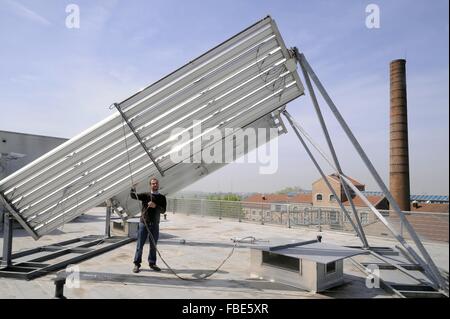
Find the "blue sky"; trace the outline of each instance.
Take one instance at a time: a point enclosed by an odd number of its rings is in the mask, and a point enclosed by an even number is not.
[[[269,1],[263,0],[215,1],[122,1],[0,0],[0,129],[69,138],[110,115],[109,104],[123,99],[167,74],[269,14],[276,20],[287,46],[297,46],[307,57],[355,134],[384,179],[388,184],[389,92],[389,61],[400,58],[407,58],[411,185],[412,193],[449,195],[449,143],[448,139],[449,85],[448,0],[418,1]],[[308,189],[319,175],[291,131],[279,139],[279,171],[274,175],[259,175],[257,164],[233,164],[190,186],[189,190],[240,191],[254,191],[269,192],[286,186],[298,185]],[[329,112],[325,113],[344,171],[367,185],[370,190],[378,189]],[[312,106],[307,95],[291,103],[287,108],[305,128],[323,142]],[[80,29],[65,28],[66,6],[72,2],[80,7]],[[367,29],[365,23],[366,15],[365,8],[372,2],[380,7],[380,29]]]

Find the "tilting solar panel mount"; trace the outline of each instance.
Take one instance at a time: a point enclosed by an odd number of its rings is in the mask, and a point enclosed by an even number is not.
[[[424,271],[425,276],[430,280],[430,285],[437,290],[448,296],[448,288],[445,279],[426,249],[419,237],[394,198],[365,152],[314,71],[303,53],[295,47],[291,49],[301,69],[305,83],[314,107],[326,141],[331,159],[290,114],[286,109],[282,113],[287,119],[316,168],[325,182],[330,192],[335,196],[342,211],[349,217],[348,212],[330,184],[326,175],[308,146],[307,141],[311,144],[325,161],[334,171],[337,176],[350,203],[356,224],[349,218],[356,233],[359,237],[365,249],[371,249],[366,237],[356,209],[349,192],[350,188],[361,199],[387,228],[403,247],[411,260],[415,261]],[[313,83],[345,133],[371,175],[389,202],[391,208],[398,216],[418,249],[419,254],[389,222],[382,214],[353,183],[343,171],[337,155],[314,89]],[[406,269],[402,270],[412,276]]]
[[[274,21],[269,15],[170,74],[119,103],[114,104],[117,112],[0,181],[0,196],[9,214],[36,240],[78,217],[87,210],[107,201],[112,204],[107,210],[120,208],[130,216],[139,212],[138,203],[129,200],[130,178],[146,188],[149,177],[156,176],[160,177],[161,193],[171,194],[225,166],[228,162],[216,163],[195,162],[196,154],[210,150],[232,136],[226,132],[226,128],[258,128],[275,129],[278,135],[267,137],[265,143],[287,132],[279,114],[286,104],[304,94],[304,89],[296,71],[294,58],[285,45]],[[200,145],[200,149],[177,162],[171,161],[171,154],[176,153],[177,138],[172,132],[177,127],[181,128],[192,137],[188,145]],[[12,227],[6,227],[3,264],[12,265],[11,255]],[[240,139],[232,149],[238,159],[256,147]],[[213,143],[202,138],[208,130],[217,129],[222,135],[222,139]],[[196,132],[200,125],[205,131]],[[235,136],[242,137],[244,133],[238,132]],[[6,224],[11,222],[7,215]]]
[[[298,63],[301,69],[333,159],[327,159],[340,178],[344,191],[348,194],[351,189],[359,195],[388,228],[411,255],[426,271],[427,276],[436,287],[443,288],[445,284],[439,271],[335,105],[304,56],[296,48],[288,49],[285,44],[273,19],[268,16],[165,77],[123,101],[114,105],[118,112],[78,135],[19,170],[0,181],[0,197],[8,210],[33,238],[38,239],[77,217],[87,210],[107,200],[116,209],[131,215],[139,212],[137,201],[129,201],[129,181],[132,176],[136,182],[148,181],[151,176],[160,175],[161,193],[171,194],[226,165],[226,163],[197,163],[193,161],[198,153],[188,155],[182,161],[174,163],[170,155],[177,151],[176,135],[171,132],[179,126],[192,136],[189,146],[200,144],[200,152],[209,150],[228,137],[225,128],[276,128],[279,135],[287,133],[279,112],[285,116],[321,175],[326,182],[326,176],[306,144],[304,131],[284,108],[288,103],[304,94],[304,88],[296,69]],[[318,104],[310,78],[314,83],[391,205],[400,217],[422,255],[422,258],[367,200],[343,173]],[[350,195],[349,197],[354,219],[352,225],[366,250],[370,247]],[[196,131],[199,125],[207,129],[218,129],[223,136],[222,140],[212,143],[202,140],[204,133]],[[4,261],[11,263],[11,227],[7,228],[4,244]],[[253,149],[250,145],[235,145],[235,150],[241,149],[240,157]],[[340,203],[342,211],[349,216],[346,208]]]

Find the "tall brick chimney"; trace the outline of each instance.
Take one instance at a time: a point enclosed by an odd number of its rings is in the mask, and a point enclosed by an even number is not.
[[[407,108],[406,70],[406,60],[401,59],[390,62],[390,190],[394,198],[397,202],[401,210],[406,211],[410,211],[410,189],[409,166],[408,135]]]

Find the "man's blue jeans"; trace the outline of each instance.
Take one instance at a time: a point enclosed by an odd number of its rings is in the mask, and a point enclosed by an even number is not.
[[[139,224],[136,251],[134,259],[134,264],[139,265],[142,263],[143,248],[148,237],[150,248],[149,252],[148,259],[149,264],[156,264],[157,255],[156,248],[149,236],[147,228],[144,223],[140,222]],[[159,226],[158,222],[153,224],[148,224],[148,227],[153,237],[156,245],[159,237]]]

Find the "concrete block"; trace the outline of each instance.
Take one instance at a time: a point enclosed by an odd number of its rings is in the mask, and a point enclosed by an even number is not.
[[[130,238],[136,239],[137,238],[139,222],[139,218],[134,218],[130,219],[125,222],[121,220],[112,220],[111,223],[111,234],[115,236],[126,236]]]

